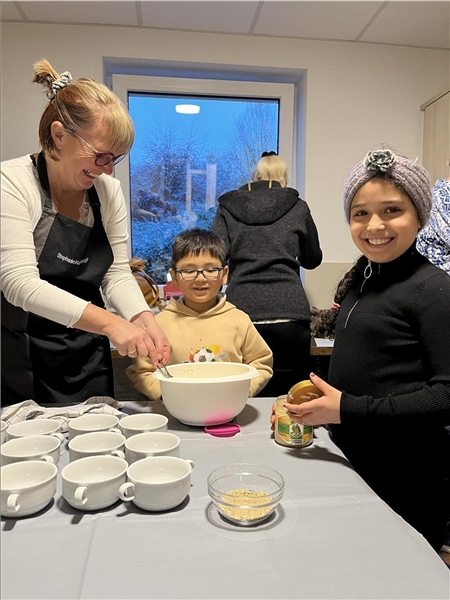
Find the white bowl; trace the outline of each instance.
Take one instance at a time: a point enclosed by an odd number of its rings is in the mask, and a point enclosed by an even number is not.
[[[245,364],[224,362],[213,362],[209,363],[184,363],[166,367],[173,378],[166,378],[159,372],[155,372],[152,376],[160,381],[162,395],[164,403],[168,411],[181,422],[190,425],[199,426],[214,425],[228,422],[240,413],[247,402],[251,379],[259,376],[259,372],[253,367]]]
[[[49,462],[32,460],[9,464],[1,467],[1,512],[2,516],[14,518],[26,516],[36,513],[49,504],[56,492],[57,466]]]
[[[79,510],[91,511],[103,509],[110,506],[119,500],[119,487],[126,482],[127,462],[119,457],[108,455],[97,455],[78,459],[65,466],[61,472],[62,486],[62,495],[71,506]]]
[[[136,414],[123,417],[119,422],[119,428],[123,435],[127,439],[140,434],[150,432],[163,431],[161,432],[167,431],[168,423],[168,419],[163,415],[152,413],[145,413],[141,414]]]
[[[55,464],[57,464],[60,458],[60,450],[61,442],[55,437],[51,435],[37,435],[35,436],[27,436],[20,438],[12,439],[6,442],[1,448],[1,455],[2,465],[23,461],[42,460]]]
[[[6,431],[8,426],[6,422],[3,420],[1,420],[1,441],[0,443],[3,444],[6,438]]]

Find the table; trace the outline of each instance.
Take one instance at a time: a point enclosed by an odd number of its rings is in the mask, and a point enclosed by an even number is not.
[[[315,429],[314,445],[303,449],[291,449],[276,444],[267,426],[273,398],[249,399],[244,411],[236,418],[242,432],[231,438],[214,438],[201,429],[185,426],[170,417],[169,430],[181,437],[181,456],[195,461],[190,495],[180,507],[164,513],[148,513],[131,504],[119,502],[111,508],[85,514],[70,507],[61,496],[60,475],[54,501],[37,515],[21,519],[2,519],[2,599],[132,599],[136,598],[175,599],[311,599],[353,598],[362,599],[449,599],[449,569],[421,536],[383,503],[353,470],[322,427]],[[229,524],[218,515],[207,494],[206,476],[216,467],[235,462],[245,462],[265,464],[278,470],[286,479],[285,495],[273,518],[251,529]],[[132,414],[145,409],[130,402],[123,411]],[[68,461],[67,442],[64,442],[59,471]],[[152,410],[167,415],[162,403],[155,403]]]
[[[327,340],[322,340],[317,338],[311,337],[310,356],[331,356],[333,349],[334,341],[326,339]]]

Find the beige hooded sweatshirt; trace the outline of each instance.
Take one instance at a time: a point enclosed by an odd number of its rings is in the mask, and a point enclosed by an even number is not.
[[[176,300],[172,298],[166,308],[155,317],[168,338],[172,349],[168,365],[191,362],[218,361],[242,363],[255,367],[261,375],[250,381],[249,397],[255,396],[267,383],[272,375],[272,352],[258,332],[248,316],[226,300],[224,295],[219,294],[217,304],[209,310],[203,313],[196,312],[185,305],[183,296]],[[132,387],[151,400],[161,399],[160,383],[152,375],[154,369],[149,359],[135,359],[133,364],[126,371],[132,382]]]

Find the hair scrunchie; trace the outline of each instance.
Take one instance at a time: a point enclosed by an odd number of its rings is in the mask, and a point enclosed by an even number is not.
[[[64,88],[73,81],[73,79],[70,72],[67,71],[60,74],[59,78],[52,82],[51,87],[52,89],[47,92],[46,95],[49,100],[54,99],[56,95],[60,90]]]

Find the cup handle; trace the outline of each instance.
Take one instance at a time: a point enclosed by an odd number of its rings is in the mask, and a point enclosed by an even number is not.
[[[126,482],[120,486],[119,491],[118,493],[120,498],[124,501],[132,501],[135,497],[135,484],[131,482]],[[130,490],[130,493],[127,492]]]
[[[48,455],[45,455],[41,457],[41,461],[42,460],[49,463],[54,464],[55,464],[53,457],[52,457]]]
[[[187,463],[188,462],[190,464],[191,468],[191,473],[194,470],[195,464],[192,460],[188,459],[185,459]]]
[[[64,437],[61,433],[57,432],[53,433],[52,432],[51,436],[56,437],[62,443],[64,441]]]
[[[20,498],[20,494],[12,494],[8,496],[7,501],[7,512],[9,513],[13,513],[17,512],[20,508],[20,504],[18,504]]]
[[[77,506],[81,506],[85,504],[86,504],[88,498],[87,494],[88,488],[84,486],[80,486],[75,490],[74,497],[74,501]]]
[[[116,428],[113,428],[109,430],[110,432],[117,433],[122,435],[122,431],[120,429]]]
[[[120,450],[116,450],[112,452],[111,455],[114,456],[124,459],[125,459],[125,453]]]

